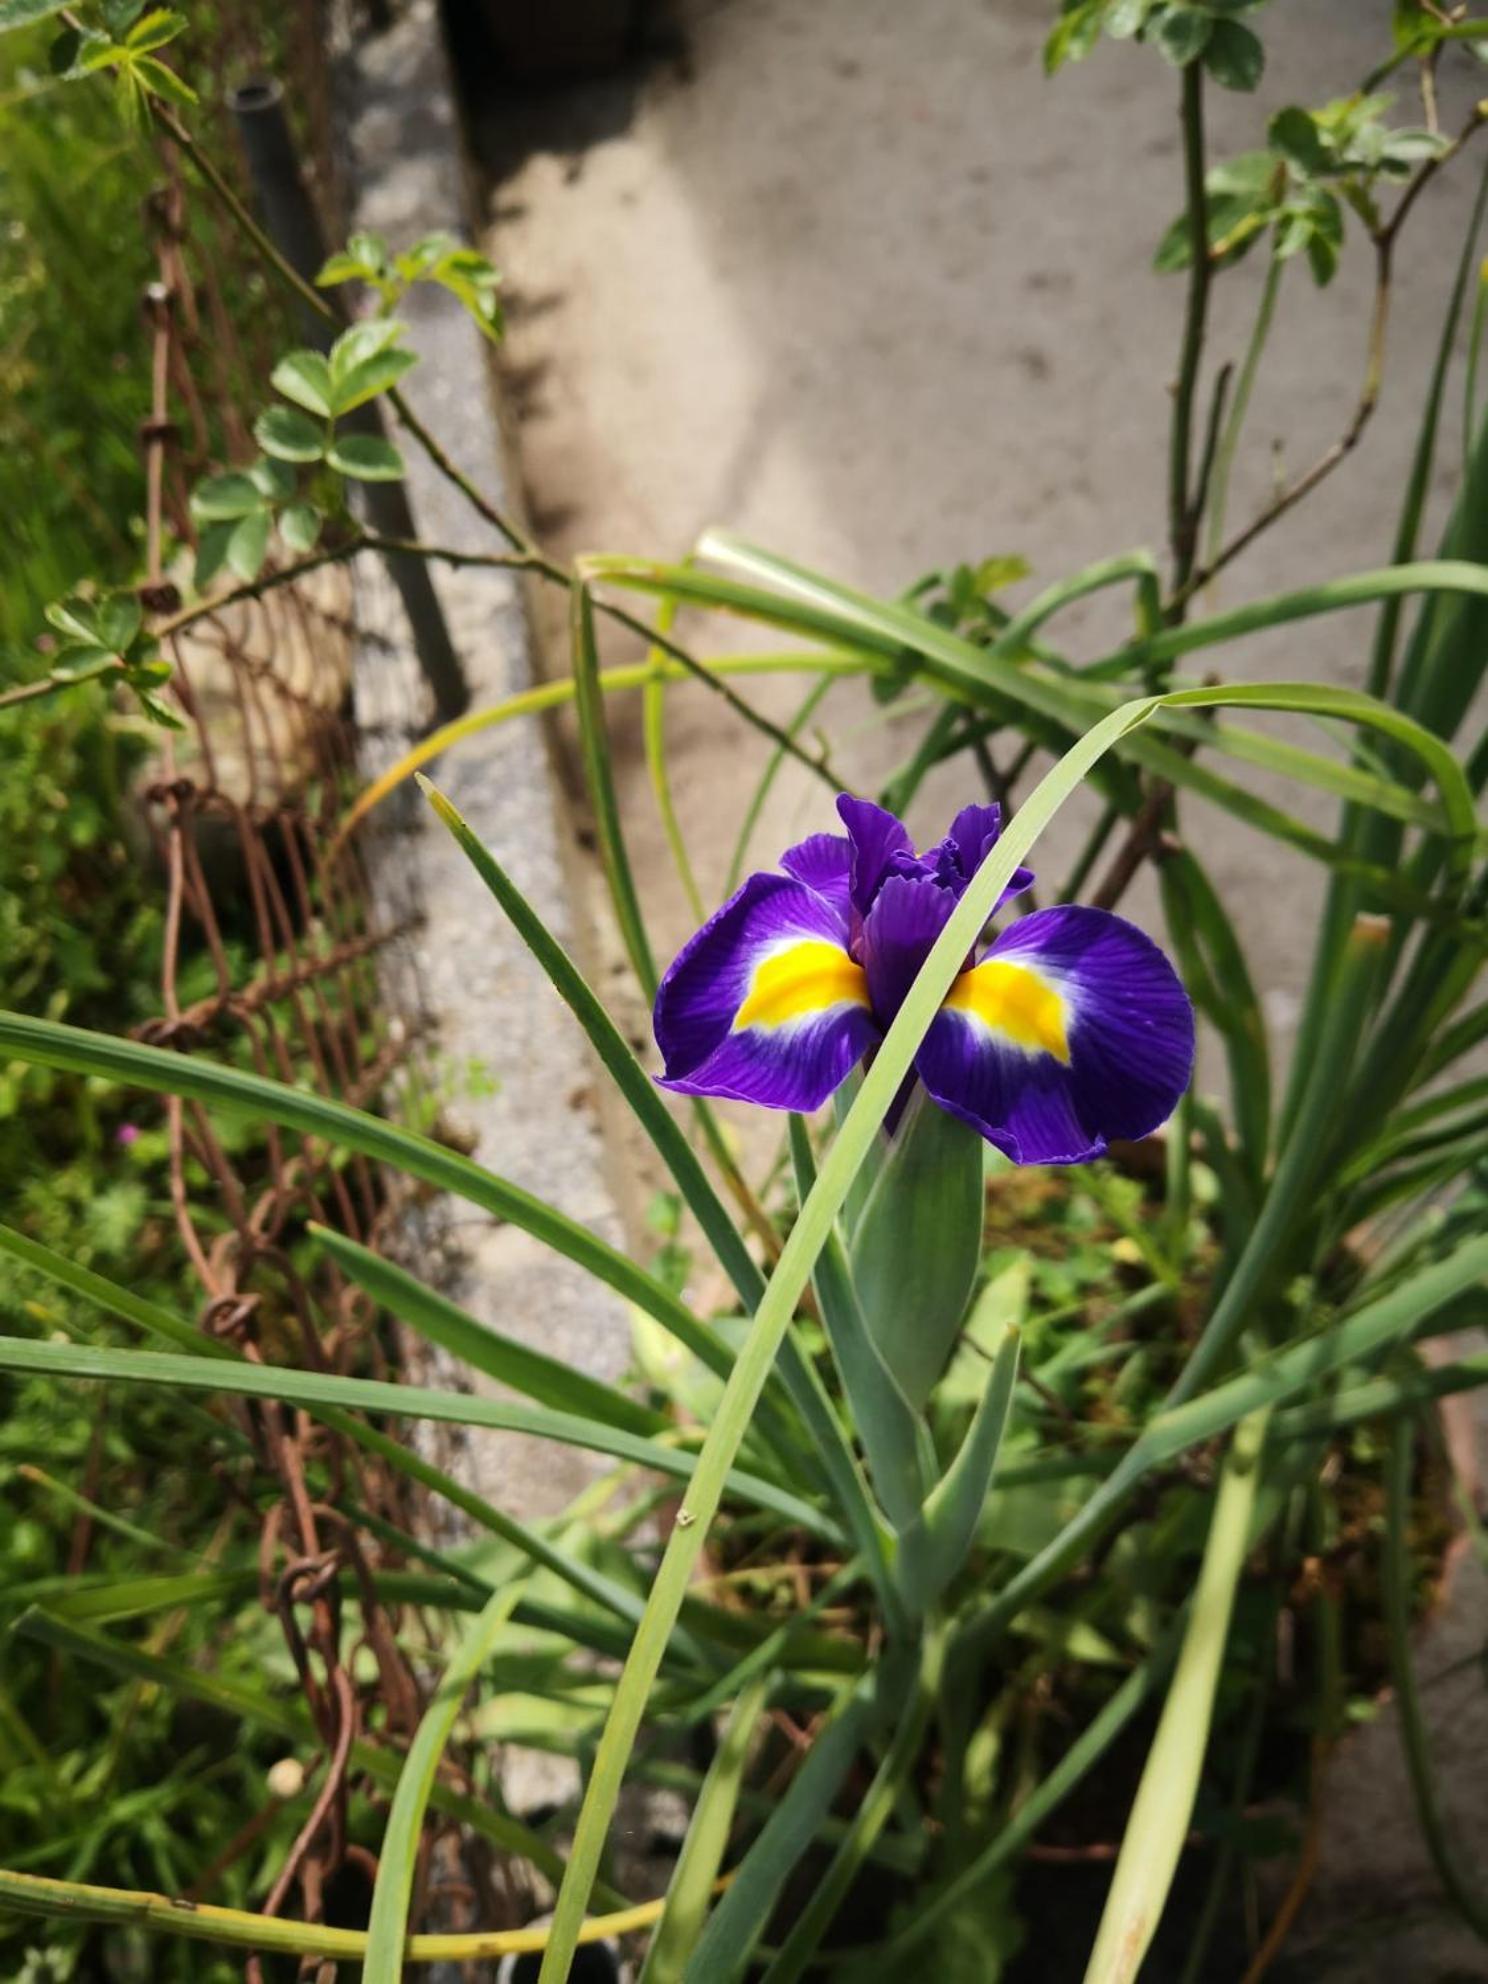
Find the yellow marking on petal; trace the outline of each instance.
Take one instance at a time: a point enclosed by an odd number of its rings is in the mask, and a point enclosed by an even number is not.
[[[749,991],[734,1020],[735,1031],[752,1026],[780,1027],[799,1017],[820,1013],[843,1003],[870,1005],[865,972],[838,946],[826,940],[805,940],[783,948],[762,960],[753,973]]]
[[[1066,1001],[1059,991],[1033,970],[1004,961],[989,960],[956,978],[944,1003],[946,1009],[967,1014],[986,1028],[1024,1049],[1045,1051],[1066,1065],[1069,1061]]]

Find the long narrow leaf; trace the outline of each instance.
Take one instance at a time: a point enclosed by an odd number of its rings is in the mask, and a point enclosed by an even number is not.
[[[755,1310],[765,1287],[764,1277],[686,1138],[618,1028],[576,966],[491,853],[443,795],[426,783],[424,789],[439,815],[583,1029],[626,1103],[656,1150],[748,1311]],[[782,1342],[779,1375],[806,1429],[824,1478],[829,1482],[842,1518],[864,1547],[874,1548],[873,1518],[840,1426],[822,1395],[820,1384],[792,1334]],[[761,1421],[778,1451],[787,1457],[799,1451],[799,1442],[768,1391],[761,1402]]]
[[[988,1382],[958,1453],[924,1508],[924,1534],[920,1547],[903,1555],[902,1576],[913,1600],[922,1612],[937,1601],[966,1560],[989,1491],[1012,1404],[1017,1374],[1020,1338],[1017,1328],[1009,1327],[998,1347]]]
[[[627,1461],[688,1482],[696,1472],[694,1457],[670,1446],[567,1414],[454,1392],[255,1364],[212,1363],[167,1353],[109,1350],[0,1336],[0,1368],[77,1379],[105,1379],[277,1399],[311,1408],[330,1405],[526,1434]],[[810,1505],[770,1481],[730,1469],[726,1485],[741,1498],[818,1534],[836,1535],[835,1527]]]
[[[751,1743],[769,1692],[767,1677],[750,1681],[741,1691],[699,1795],[667,1893],[665,1909],[645,1961],[638,1984],[680,1984],[685,1959],[700,1935],[731,1831]]]
[[[318,1243],[352,1281],[420,1336],[446,1350],[471,1368],[549,1407],[647,1436],[665,1432],[669,1422],[661,1415],[584,1372],[514,1340],[476,1318],[393,1263],[331,1229],[312,1223],[309,1230]]]
[[[514,1581],[492,1596],[450,1657],[433,1697],[420,1720],[399,1776],[382,1841],[369,1919],[364,1984],[401,1984],[408,1914],[417,1873],[424,1817],[435,1786],[437,1774],[462,1704],[521,1595],[521,1583]]]
[[[1206,1752],[1214,1702],[1237,1587],[1249,1545],[1267,1417],[1265,1410],[1243,1422],[1227,1455],[1179,1659],[1133,1805],[1084,1984],[1132,1984],[1159,1923],[1186,1838]]]
[[[268,1121],[391,1166],[465,1200],[527,1232],[638,1305],[718,1373],[726,1373],[731,1361],[726,1347],[677,1298],[617,1250],[577,1222],[450,1148],[348,1105],[215,1062],[16,1013],[0,1011],[0,1052],[26,1063],[56,1067],[159,1093],[182,1096],[257,1122]]]

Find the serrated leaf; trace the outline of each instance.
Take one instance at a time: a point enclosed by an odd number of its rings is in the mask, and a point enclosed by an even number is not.
[[[1221,86],[1235,91],[1250,92],[1258,86],[1264,70],[1265,59],[1264,48],[1258,36],[1239,21],[1219,20],[1214,23],[1202,56],[1206,72]]]
[[[401,348],[392,347],[374,353],[337,375],[333,384],[333,411],[338,418],[366,403],[396,384],[416,362],[415,354]]]
[[[1140,32],[1158,0],[1112,0],[1105,17],[1104,26],[1106,33],[1114,39],[1130,39]]]
[[[226,549],[226,562],[233,572],[247,583],[259,576],[267,550],[270,527],[269,511],[263,509],[243,518],[233,528]]]
[[[113,648],[96,644],[79,642],[68,644],[61,652],[56,662],[49,672],[52,680],[65,683],[75,681],[109,668],[122,669],[122,664]]]
[[[199,484],[192,493],[190,503],[193,516],[199,523],[240,519],[263,506],[263,495],[248,473],[233,471],[209,477]]]
[[[992,555],[978,562],[970,574],[977,595],[985,595],[1028,578],[1032,569],[1027,559],[1018,554]]]
[[[504,329],[503,316],[494,286],[474,282],[458,272],[449,273],[443,267],[434,269],[432,278],[460,302],[482,333],[494,342],[499,341]]]
[[[198,593],[204,591],[225,565],[228,545],[237,526],[235,521],[224,521],[210,524],[200,533],[194,567],[193,582]]]
[[[177,732],[183,732],[187,727],[182,717],[152,691],[148,689],[136,688],[135,693],[142,707],[152,720],[164,728]]]
[[[389,317],[375,317],[360,321],[342,333],[330,348],[329,362],[332,381],[339,381],[362,361],[395,345],[405,333],[406,328],[399,320]]]
[[[1209,15],[1186,7],[1170,6],[1151,25],[1151,39],[1170,63],[1178,67],[1186,66],[1203,54],[1215,24]]]
[[[116,38],[123,37],[144,11],[144,0],[102,0],[101,13],[111,34]]]
[[[95,617],[97,632],[102,643],[113,652],[122,654],[131,646],[142,626],[143,614],[138,601],[129,597],[115,596],[101,602]]]
[[[69,0],[0,0],[0,33],[28,26],[61,12]]]
[[[332,387],[330,365],[323,354],[308,349],[290,352],[275,368],[271,376],[271,384],[281,395],[314,414],[329,419],[332,415]]]
[[[83,37],[80,29],[66,28],[54,38],[48,50],[48,69],[53,76],[63,76],[70,72],[76,64],[82,47]]]
[[[385,272],[387,264],[387,242],[381,234],[371,230],[356,230],[351,233],[346,244],[348,254],[379,273]]]
[[[156,96],[181,108],[191,108],[198,103],[197,92],[164,63],[152,56],[139,56],[131,61],[132,72],[147,91]]]
[[[1331,162],[1330,155],[1315,119],[1300,107],[1290,106],[1276,113],[1269,122],[1268,137],[1272,146],[1307,175],[1312,176],[1328,170]]]
[[[350,434],[335,436],[327,456],[330,465],[344,475],[359,480],[399,480],[406,474],[406,467],[400,451],[383,436]]]
[[[283,503],[293,496],[297,485],[295,473],[286,463],[271,456],[255,462],[248,471],[249,478],[264,498],[271,503]]]
[[[300,502],[287,506],[279,515],[278,526],[281,537],[287,548],[299,555],[311,550],[319,539],[324,519],[312,503]]]
[[[125,37],[125,46],[137,54],[146,53],[165,45],[182,33],[188,24],[185,14],[166,8],[156,8],[146,14],[129,29]]]
[[[293,407],[271,407],[260,415],[254,426],[254,436],[265,453],[286,462],[306,463],[320,460],[324,455],[326,440],[325,431]]]
[[[89,602],[81,600],[63,600],[49,603],[43,609],[46,621],[71,641],[92,642],[98,639],[96,610]]]
[[[1046,74],[1052,75],[1068,62],[1079,61],[1088,55],[1099,37],[1106,0],[1065,0],[1064,12],[1044,43],[1043,64]]]
[[[107,36],[99,33],[95,30],[84,30],[76,65],[80,74],[94,73],[106,68],[118,60],[120,52],[118,45]]]
[[[348,281],[356,280],[369,281],[373,280],[375,272],[368,264],[355,258],[348,253],[338,253],[329,256],[315,277],[316,285],[322,287],[335,286]]]

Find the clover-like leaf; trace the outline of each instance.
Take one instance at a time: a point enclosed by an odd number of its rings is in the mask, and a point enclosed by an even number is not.
[[[275,406],[265,410],[254,423],[254,435],[264,453],[285,462],[308,463],[320,460],[324,454],[326,443],[325,432],[305,415],[292,407]]]
[[[406,466],[399,450],[384,437],[375,435],[348,434],[335,436],[327,455],[330,465],[344,475],[362,481],[400,480],[406,474]]]
[[[324,354],[308,349],[300,349],[287,354],[274,369],[270,382],[280,394],[311,413],[327,419],[333,415],[332,383],[330,366]]]

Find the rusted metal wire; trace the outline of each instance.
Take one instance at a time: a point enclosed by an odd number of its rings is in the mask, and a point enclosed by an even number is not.
[[[166,641],[182,732],[166,733],[138,795],[157,852],[165,910],[160,1012],[135,1029],[139,1037],[186,1052],[203,1047],[268,1075],[361,1105],[376,1102],[398,1070],[417,1028],[383,1010],[378,957],[409,934],[412,917],[381,923],[357,849],[325,860],[335,823],[358,771],[351,707],[352,609],[345,571],[332,567],[196,621]],[[280,1623],[317,1736],[305,1768],[321,1771],[315,1800],[262,1906],[318,1919],[327,1888],[342,1867],[375,1876],[375,1861],[346,1837],[356,1742],[407,1739],[422,1709],[421,1688],[377,1584],[388,1547],[338,1508],[343,1501],[403,1531],[410,1521],[400,1477],[296,1410],[266,1400],[232,1408],[273,1496],[256,1504],[261,1602]],[[332,1372],[381,1374],[385,1363],[366,1299],[325,1260],[307,1268],[303,1232],[311,1218],[373,1243],[390,1217],[385,1187],[372,1166],[265,1125],[248,1142],[224,1140],[201,1105],[169,1101],[170,1196],[182,1244],[201,1288],[203,1330],[232,1340],[250,1359]],[[207,246],[190,238],[184,181],[170,146],[162,150],[163,183],[145,205],[159,266],[142,302],[150,349],[151,408],[140,429],[147,490],[145,606],[166,613],[185,589],[195,542],[188,490],[198,474],[244,461],[252,425],[238,399],[254,385],[234,365],[233,315]]]

